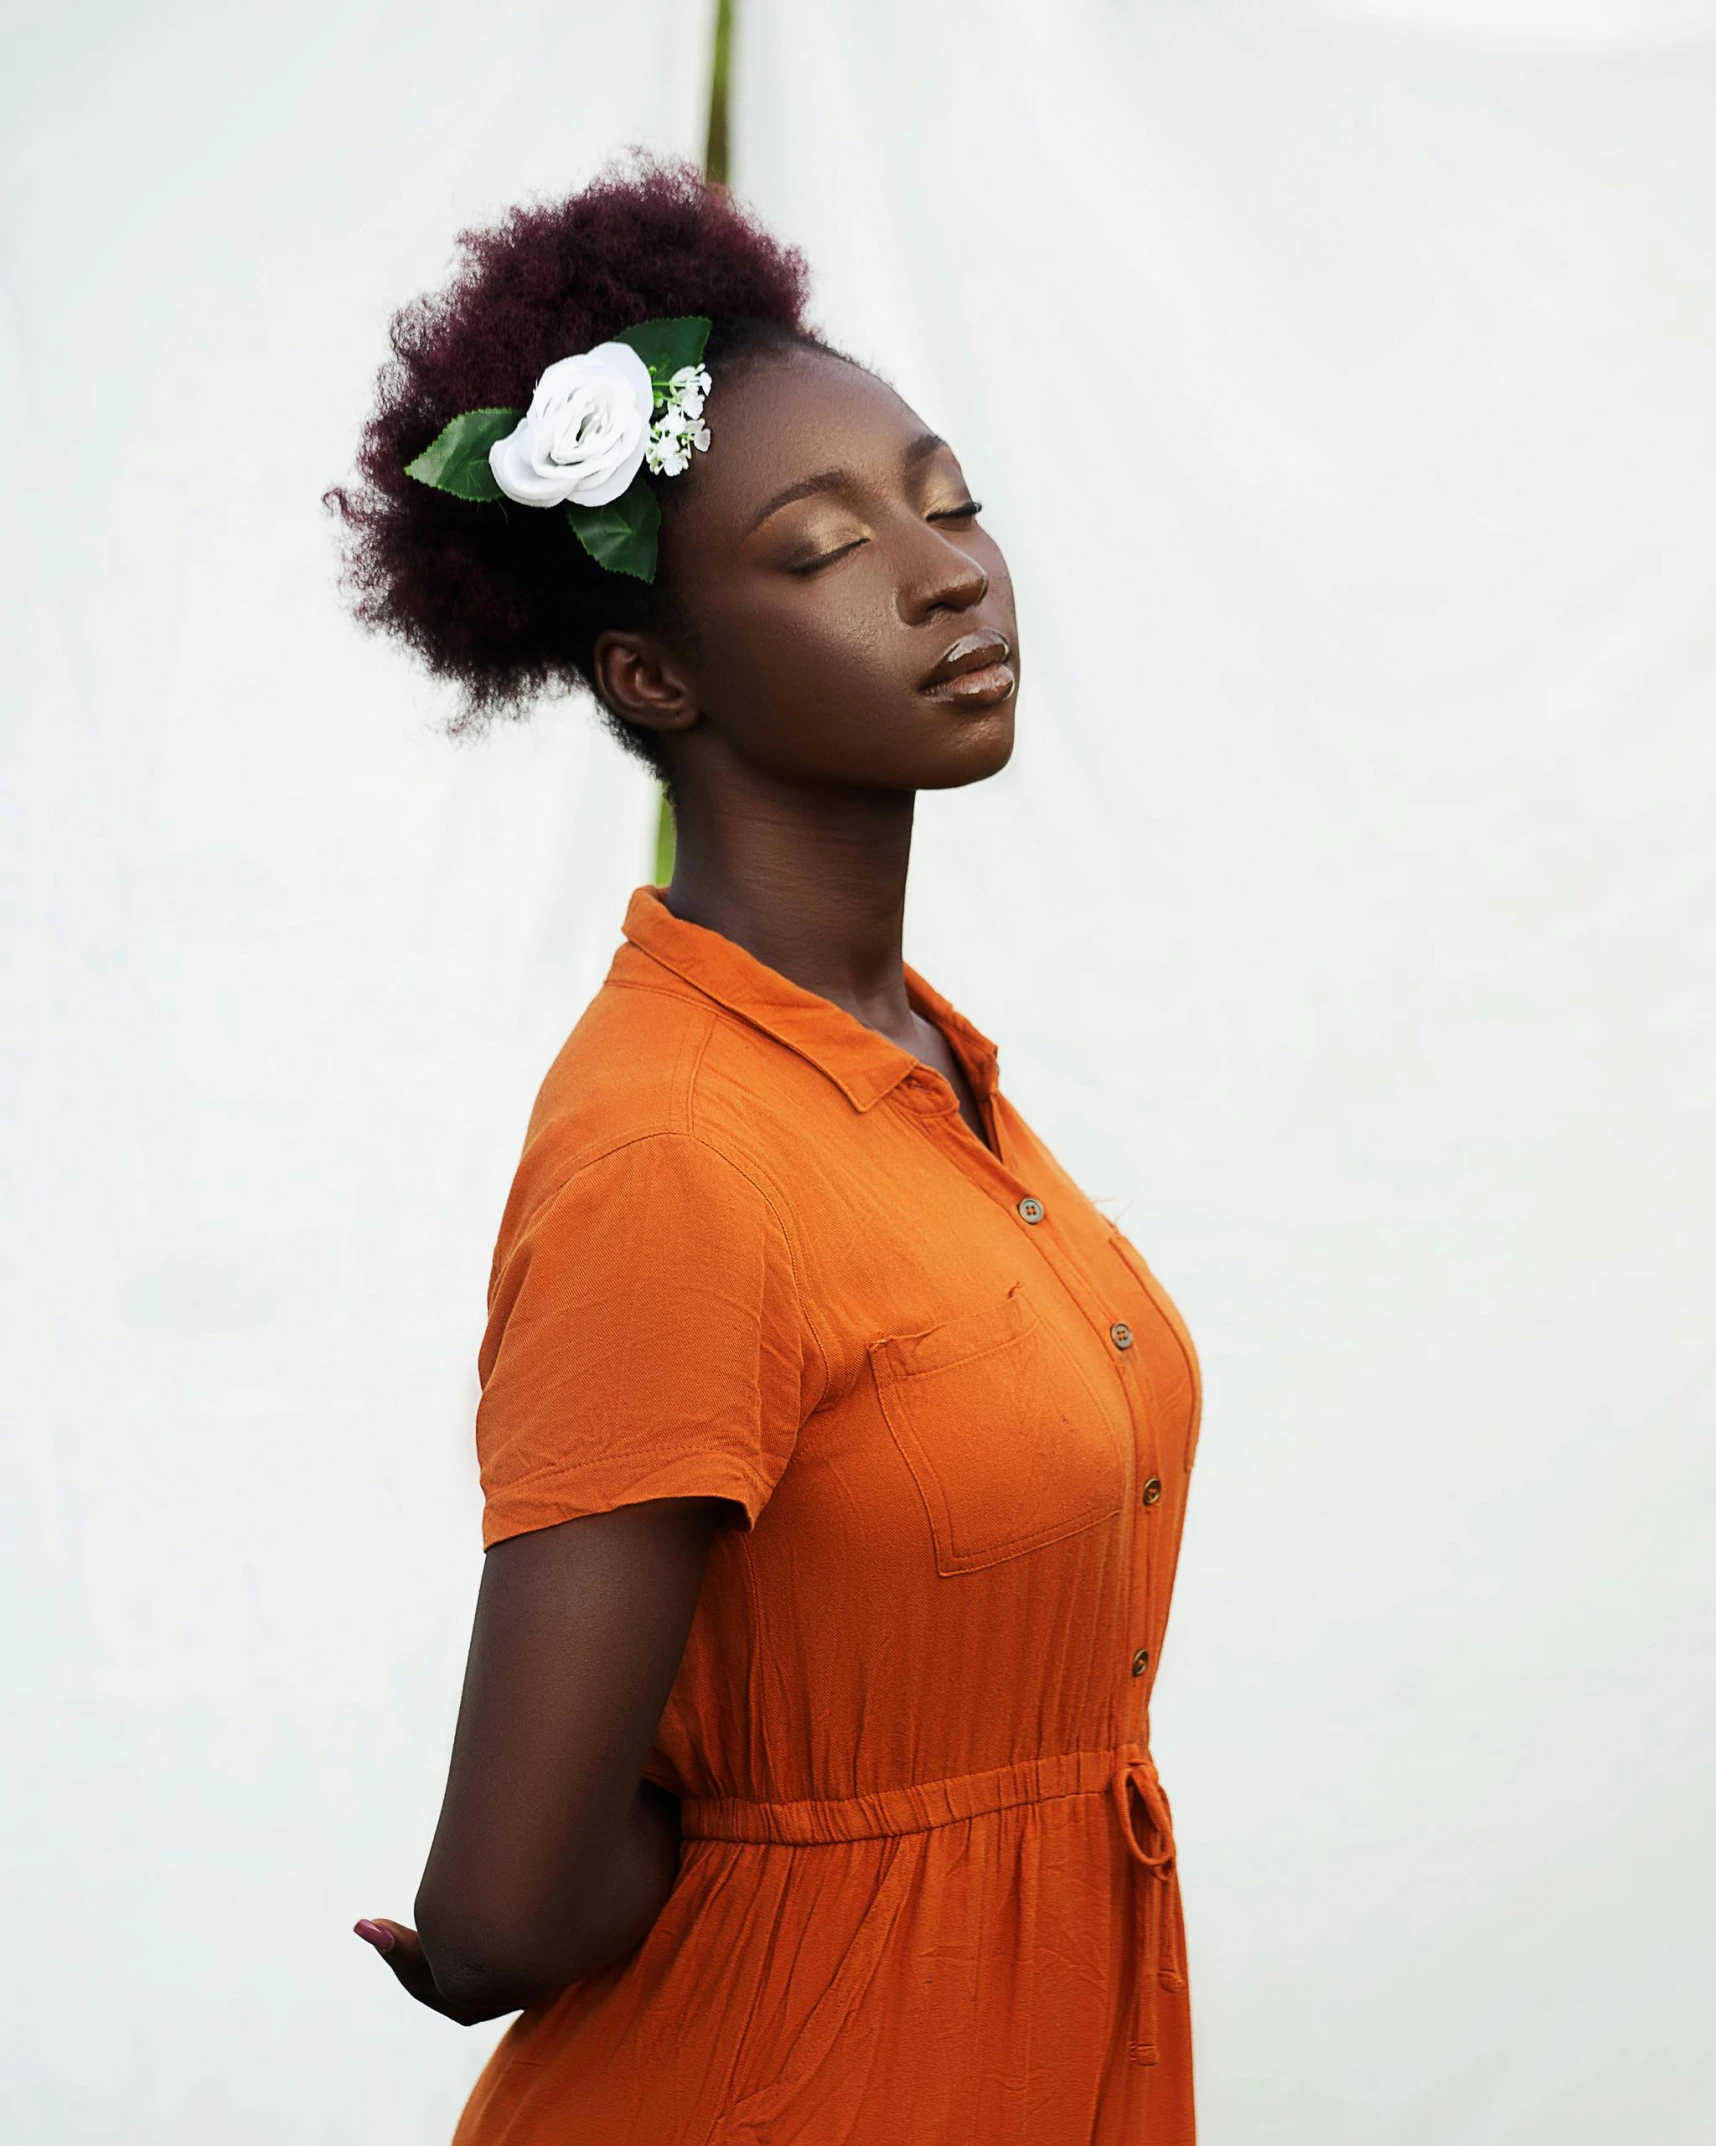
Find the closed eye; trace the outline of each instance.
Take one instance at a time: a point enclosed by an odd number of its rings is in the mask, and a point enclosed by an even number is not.
[[[931,521],[958,519],[970,520],[980,515],[983,510],[981,501],[969,500],[961,505],[932,514],[927,517]]]
[[[793,567],[789,570],[796,575],[803,576],[811,574],[829,565],[853,551],[868,540],[860,537]]]

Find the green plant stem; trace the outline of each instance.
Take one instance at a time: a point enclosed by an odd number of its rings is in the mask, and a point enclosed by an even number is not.
[[[729,183],[729,99],[734,0],[715,0],[715,20],[709,106],[703,165],[705,177],[715,184]],[[665,789],[660,798],[655,846],[654,884],[664,886],[672,879],[676,849],[675,826]]]

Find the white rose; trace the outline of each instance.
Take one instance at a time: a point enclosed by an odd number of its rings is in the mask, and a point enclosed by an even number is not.
[[[644,460],[654,395],[647,365],[628,344],[608,342],[550,365],[538,380],[529,408],[514,431],[490,447],[489,466],[504,495],[521,503],[545,507],[567,502],[599,507],[624,493]]]

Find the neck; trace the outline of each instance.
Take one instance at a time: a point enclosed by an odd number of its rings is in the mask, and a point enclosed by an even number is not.
[[[915,1028],[902,970],[903,917],[915,794],[781,781],[723,754],[720,769],[683,768],[677,788],[675,869],[663,897],[672,914],[719,933],[801,987],[838,1004],[868,1025],[901,1041]]]

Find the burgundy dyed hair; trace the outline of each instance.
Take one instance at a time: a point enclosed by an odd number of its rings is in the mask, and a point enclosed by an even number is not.
[[[718,384],[726,367],[772,348],[824,345],[803,324],[808,269],[798,252],[782,247],[691,166],[635,155],[565,200],[513,209],[497,226],[459,234],[460,261],[447,287],[403,307],[391,322],[392,359],[383,369],[358,458],[358,480],[325,495],[344,525],[345,585],[360,623],[396,638],[463,694],[454,733],[480,729],[496,716],[522,716],[540,695],[592,683],[592,647],[601,631],[660,623],[672,613],[672,590],[597,567],[557,512],[463,502],[406,476],[404,467],[462,410],[526,406],[543,369],[646,318],[705,313],[714,321],[706,355]],[[653,736],[603,710],[620,741],[659,768]],[[673,484],[660,486],[663,511],[671,511]]]

